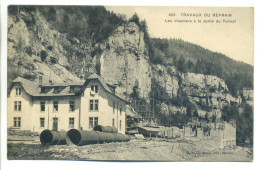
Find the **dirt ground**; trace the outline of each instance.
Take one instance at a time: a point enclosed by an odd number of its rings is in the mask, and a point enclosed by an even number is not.
[[[174,139],[153,138],[148,140],[137,140],[133,139],[129,142],[113,143],[97,144],[81,146],[55,145],[51,146],[44,146],[40,144],[39,140],[35,141],[8,141],[8,159],[13,160],[13,159],[24,160],[100,160],[111,161],[115,160],[122,161],[253,161],[253,152],[252,148],[235,146],[236,147],[221,148],[217,147],[214,138],[207,138],[203,139],[192,137],[189,138],[181,139],[180,138]]]

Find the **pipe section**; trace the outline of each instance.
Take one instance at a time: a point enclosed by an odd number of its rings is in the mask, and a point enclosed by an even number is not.
[[[88,131],[72,129],[67,132],[67,136],[66,138],[67,144],[72,144],[80,146],[84,145],[101,143],[120,142],[125,142],[130,141],[130,137],[127,135],[125,135],[117,133],[107,133],[96,131]]]
[[[40,141],[42,145],[48,145],[46,144],[53,145],[65,145],[66,143],[66,131],[53,131],[46,129],[47,130],[43,130],[40,135]]]
[[[95,131],[103,132],[110,133],[118,133],[118,129],[117,128],[108,126],[96,125],[94,128]]]

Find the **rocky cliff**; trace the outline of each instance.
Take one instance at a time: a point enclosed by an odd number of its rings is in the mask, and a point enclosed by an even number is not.
[[[205,115],[206,111],[204,105],[215,108],[215,112],[219,112],[223,104],[233,102],[241,102],[229,94],[227,86],[223,80],[215,76],[191,73],[182,73],[176,70],[174,66],[168,66],[157,64],[152,64],[149,60],[148,52],[149,48],[145,42],[144,33],[135,22],[128,22],[116,28],[107,39],[95,44],[90,40],[83,41],[76,38],[68,37],[68,35],[60,32],[53,28],[51,24],[44,18],[38,10],[30,13],[22,12],[17,16],[8,16],[8,83],[18,75],[37,81],[39,75],[43,76],[43,81],[46,82],[51,79],[55,82],[60,82],[83,81],[90,72],[98,72],[107,82],[116,86],[116,92],[125,98],[132,93],[135,85],[138,84],[140,98],[147,98],[151,92],[152,80],[155,79],[170,97],[176,97],[181,89],[189,96],[189,100],[194,104],[200,115]],[[186,108],[182,106],[176,106],[162,101],[161,106],[164,114],[175,113],[179,111],[185,114]]]
[[[136,80],[139,84],[140,92],[140,96],[147,97],[150,91],[151,87],[151,78],[152,74],[151,70],[151,66],[149,63],[149,59],[146,45],[144,41],[144,37],[143,32],[141,32],[136,24],[131,22],[126,25],[118,27],[108,39],[105,43],[107,48],[103,50],[100,59],[100,65],[101,63],[100,72],[101,76],[104,77],[107,82],[117,85],[116,89],[118,93],[125,96],[126,87],[128,91],[128,94],[132,93],[133,85],[134,87]],[[127,87],[125,86],[127,81]]]

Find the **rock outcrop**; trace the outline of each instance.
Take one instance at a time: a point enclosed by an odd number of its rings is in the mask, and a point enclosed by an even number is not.
[[[219,113],[223,105],[233,102],[240,103],[241,100],[232,96],[228,93],[228,88],[224,81],[216,76],[191,73],[182,73],[177,71],[174,66],[168,66],[157,64],[152,64],[149,60],[148,47],[145,41],[144,34],[134,22],[130,22],[115,29],[108,38],[101,42],[93,45],[91,40],[82,42],[76,38],[72,38],[52,28],[51,24],[47,22],[38,10],[31,13],[21,12],[18,17],[8,16],[8,74],[11,80],[13,75],[19,74],[23,76],[36,81],[39,75],[43,76],[43,82],[47,82],[51,79],[55,82],[67,82],[84,81],[88,72],[98,72],[109,84],[116,85],[116,92],[125,98],[132,93],[135,85],[138,84],[140,98],[147,98],[151,92],[152,82],[154,78],[166,91],[169,97],[176,97],[180,88],[188,95],[190,100],[196,107],[200,115],[205,115],[207,111],[202,107],[205,105],[215,109],[214,112]],[[185,113],[187,109],[183,107],[170,106],[165,103],[161,103],[161,107],[165,114],[180,112]],[[248,98],[253,98],[252,92],[246,89],[244,95]]]

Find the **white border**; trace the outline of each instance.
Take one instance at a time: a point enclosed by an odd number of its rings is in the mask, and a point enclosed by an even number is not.
[[[129,1],[109,0],[110,1],[102,0],[47,0],[43,1],[29,0],[8,0],[10,1],[4,0],[1,4],[1,71],[1,143],[1,166],[2,170],[7,170],[24,169],[28,170],[65,169],[72,169],[76,170],[85,169],[97,170],[102,168],[107,169],[142,169],[191,169],[193,170],[198,169],[202,170],[207,169],[244,169],[260,169],[259,150],[259,133],[258,131],[259,127],[259,107],[257,103],[259,100],[259,78],[257,78],[259,71],[259,51],[259,35],[259,19],[260,21],[259,12],[260,8],[259,3],[255,0],[217,0],[213,1],[207,0],[159,0],[133,0]],[[255,7],[255,57],[254,61],[255,69],[255,105],[254,118],[255,122],[254,131],[255,138],[254,145],[254,162],[251,163],[235,162],[228,163],[202,162],[140,162],[135,163],[131,162],[102,162],[80,161],[7,161],[6,128],[6,123],[7,115],[6,117],[7,75],[7,8],[8,4],[26,4],[59,5],[125,5],[148,6],[212,6],[238,6]]]

